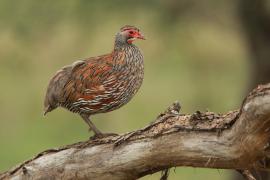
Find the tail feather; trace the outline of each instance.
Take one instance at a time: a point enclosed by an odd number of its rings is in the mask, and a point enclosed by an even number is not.
[[[49,112],[50,112],[56,108],[54,107],[53,107],[49,105],[45,107],[44,106],[44,111],[43,116],[44,116]]]
[[[61,70],[57,71],[55,75],[53,76],[48,85],[44,103],[44,116],[49,112],[53,110],[58,107],[60,101],[63,101],[64,89],[64,88],[68,81],[70,81],[71,74],[73,69],[85,63],[85,61],[77,61],[71,65],[63,67]]]
[[[51,79],[47,88],[47,90],[44,101],[44,116],[49,112],[53,110],[58,107],[59,101],[61,98],[63,94],[63,88],[68,79],[67,73],[65,69],[61,69],[63,70],[58,71],[55,76]]]

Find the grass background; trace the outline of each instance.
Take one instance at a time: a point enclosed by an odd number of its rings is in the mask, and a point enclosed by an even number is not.
[[[0,7],[0,108],[1,119],[0,132],[0,171],[3,171],[33,156],[42,150],[88,139],[89,135],[87,127],[78,115],[59,109],[43,117],[43,100],[48,82],[52,76],[59,68],[76,60],[107,53],[112,50],[115,34],[121,26],[128,24],[138,26],[148,40],[135,42],[143,51],[145,58],[145,80],[139,92],[129,104],[114,112],[94,116],[93,121],[102,131],[109,132],[122,133],[140,128],[146,125],[175,100],[179,100],[183,106],[182,113],[191,113],[197,110],[208,110],[222,113],[239,107],[246,92],[246,88],[249,81],[249,68],[246,43],[243,37],[232,1],[217,1],[207,0],[203,2],[196,2],[188,12],[184,12],[177,17],[171,16],[168,1],[133,1],[61,0],[57,1],[47,0],[43,1],[27,0],[16,1],[10,0],[0,0]],[[216,179],[225,180],[230,178],[232,171],[222,170],[180,167],[171,172],[170,179],[194,180],[199,179]],[[158,178],[160,173],[142,178],[149,180]]]

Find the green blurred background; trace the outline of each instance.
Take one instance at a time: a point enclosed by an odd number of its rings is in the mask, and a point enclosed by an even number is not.
[[[114,36],[121,26],[128,24],[139,27],[148,40],[135,42],[143,51],[145,58],[145,80],[139,92],[129,104],[114,112],[94,116],[93,120],[98,127],[105,132],[122,133],[144,127],[169,105],[177,99],[182,103],[182,113],[191,113],[197,110],[208,110],[222,113],[239,107],[248,90],[251,71],[249,44],[240,22],[237,6],[234,0],[222,0],[218,1],[210,0],[201,1],[189,0],[177,1],[171,0],[128,1],[120,0],[111,1],[85,0],[63,0],[59,1],[47,0],[42,1],[32,0],[0,0],[0,108],[1,119],[0,132],[0,171],[3,171],[33,156],[43,150],[89,139],[90,135],[85,124],[78,115],[59,109],[43,117],[43,100],[48,82],[54,73],[60,68],[77,60],[110,52],[113,46]],[[232,170],[224,170],[178,167],[170,175],[170,180],[214,179],[223,180],[230,179]],[[160,172],[143,178],[147,180],[160,178]]]

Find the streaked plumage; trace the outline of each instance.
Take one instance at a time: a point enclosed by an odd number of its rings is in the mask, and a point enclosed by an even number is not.
[[[95,128],[89,118],[90,115],[108,112],[119,108],[131,100],[142,84],[144,71],[143,62],[143,57],[138,47],[137,47],[131,43],[137,38],[143,39],[143,38],[138,29],[132,26],[124,26],[116,36],[114,49],[113,49],[112,53],[96,57],[92,57],[81,61],[75,61],[72,65],[66,66],[59,70],[50,81],[45,98],[44,107],[45,114],[60,106],[65,108],[73,112],[80,114],[90,127],[96,134],[100,134],[100,131],[95,131]]]

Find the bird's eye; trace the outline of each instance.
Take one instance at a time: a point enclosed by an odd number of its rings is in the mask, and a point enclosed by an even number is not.
[[[130,30],[129,34],[133,34],[135,32],[131,31]]]

